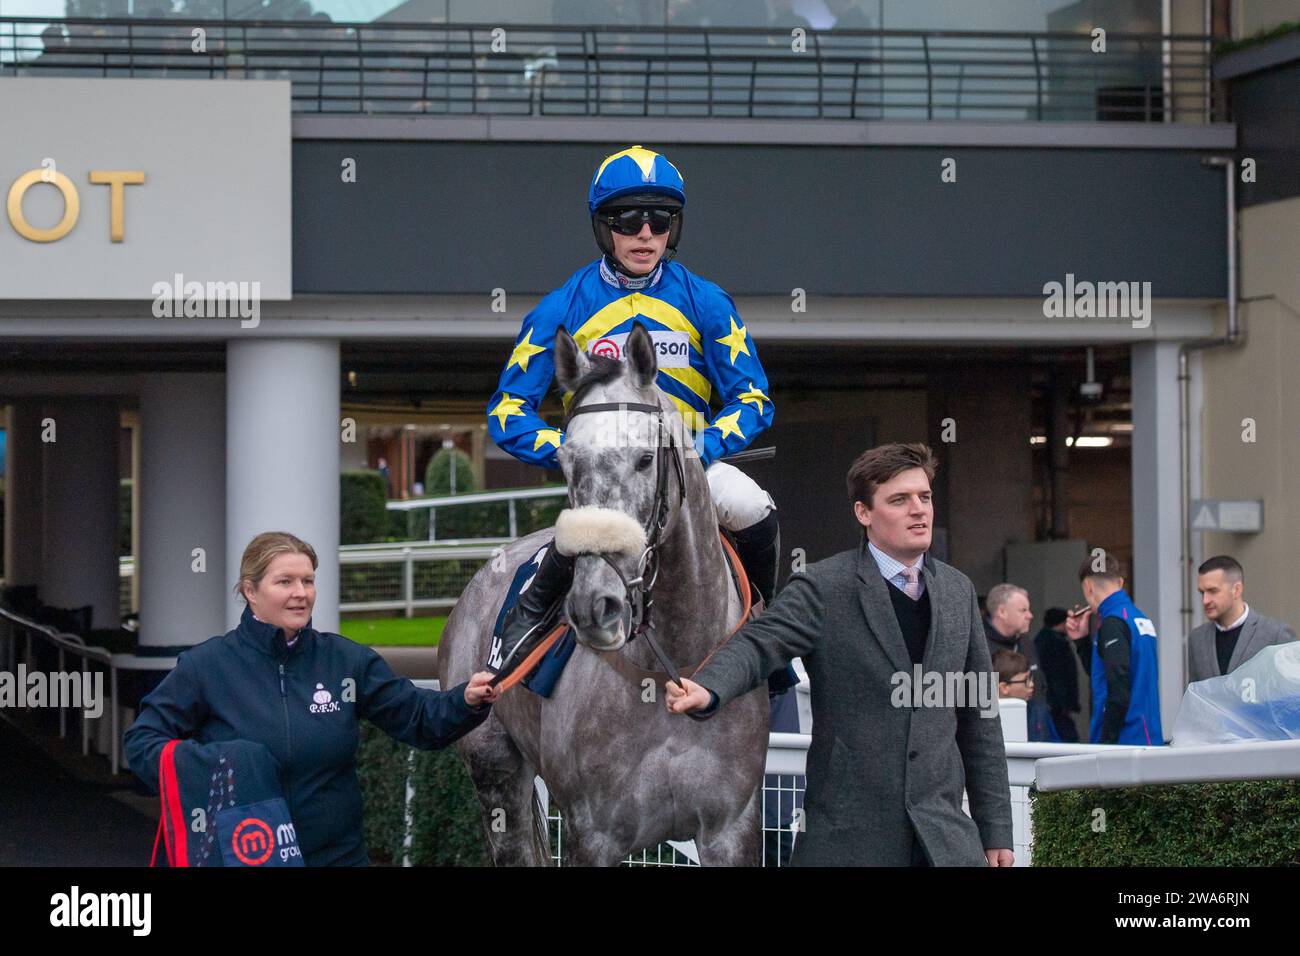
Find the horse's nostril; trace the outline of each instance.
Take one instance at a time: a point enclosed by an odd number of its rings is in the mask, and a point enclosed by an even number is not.
[[[614,597],[604,596],[595,599],[593,603],[593,620],[596,626],[602,628],[612,627],[617,621],[622,611],[622,603]]]

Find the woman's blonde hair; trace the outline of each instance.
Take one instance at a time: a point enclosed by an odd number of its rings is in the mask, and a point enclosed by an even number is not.
[[[314,571],[318,566],[317,555],[310,544],[287,532],[264,532],[252,539],[245,549],[240,564],[240,576],[233,590],[247,602],[247,598],[243,591],[243,583],[248,582],[256,590],[274,558],[282,554],[305,554],[310,560]]]

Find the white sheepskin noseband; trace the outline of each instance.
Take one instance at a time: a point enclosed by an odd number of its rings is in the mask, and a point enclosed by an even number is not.
[[[568,556],[586,553],[613,553],[639,557],[646,545],[646,532],[635,519],[618,510],[593,506],[581,506],[560,511],[555,527],[555,544],[560,554]]]

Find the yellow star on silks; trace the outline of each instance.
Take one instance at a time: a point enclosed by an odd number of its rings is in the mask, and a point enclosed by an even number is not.
[[[649,180],[655,160],[660,155],[639,145],[635,145],[624,150],[615,153],[605,158],[597,172],[597,178],[611,162],[621,157],[627,156],[637,163],[645,178]]]
[[[737,396],[740,401],[755,404],[760,414],[763,412],[763,401],[770,401],[770,398],[764,394],[761,390],[756,389],[752,381],[749,381],[749,391],[743,392]]]
[[[511,416],[523,416],[521,409],[524,399],[520,398],[512,398],[506,392],[502,400],[489,414],[497,416],[499,421],[499,427],[504,431],[507,418]]]
[[[743,439],[745,437],[738,424],[738,420],[740,415],[740,411],[736,411],[730,415],[725,416],[721,416],[714,421],[710,427],[717,427],[722,433],[724,439],[731,434],[735,434]]]
[[[522,371],[526,372],[531,355],[546,351],[544,347],[531,344],[530,340],[532,328],[530,328],[520,342],[516,345],[506,366],[507,370],[513,365],[518,364]]]
[[[747,332],[744,326],[738,324],[733,316],[729,316],[731,330],[729,334],[714,341],[718,343],[728,346],[730,350],[730,362],[734,365],[738,353],[750,354],[745,343],[745,339]]]
[[[533,450],[536,451],[546,444],[550,444],[558,449],[560,442],[560,432],[555,429],[539,429],[536,434]]]

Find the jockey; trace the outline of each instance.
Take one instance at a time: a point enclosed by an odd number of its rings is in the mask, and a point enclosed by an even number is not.
[[[733,533],[739,557],[765,602],[770,603],[777,580],[779,541],[777,514],[771,496],[739,469],[718,459],[742,450],[772,422],[774,410],[765,373],[732,298],[718,286],[672,261],[681,234],[685,196],[682,175],[664,156],[637,145],[608,156],[599,166],[589,187],[588,206],[601,258],[577,270],[562,287],[546,296],[526,317],[488,408],[488,433],[501,448],[522,461],[556,469],[556,451],[565,436],[542,419],[536,409],[553,381],[553,347],[558,327],[566,328],[584,352],[618,356],[635,321],[643,324],[652,335],[658,361],[657,384],[674,403],[694,437],[720,523]],[[503,622],[501,643],[487,667],[504,675],[541,636],[539,623],[571,584],[574,558],[562,556],[553,545],[547,548],[537,572]],[[710,398],[717,392],[722,409],[710,417]]]

